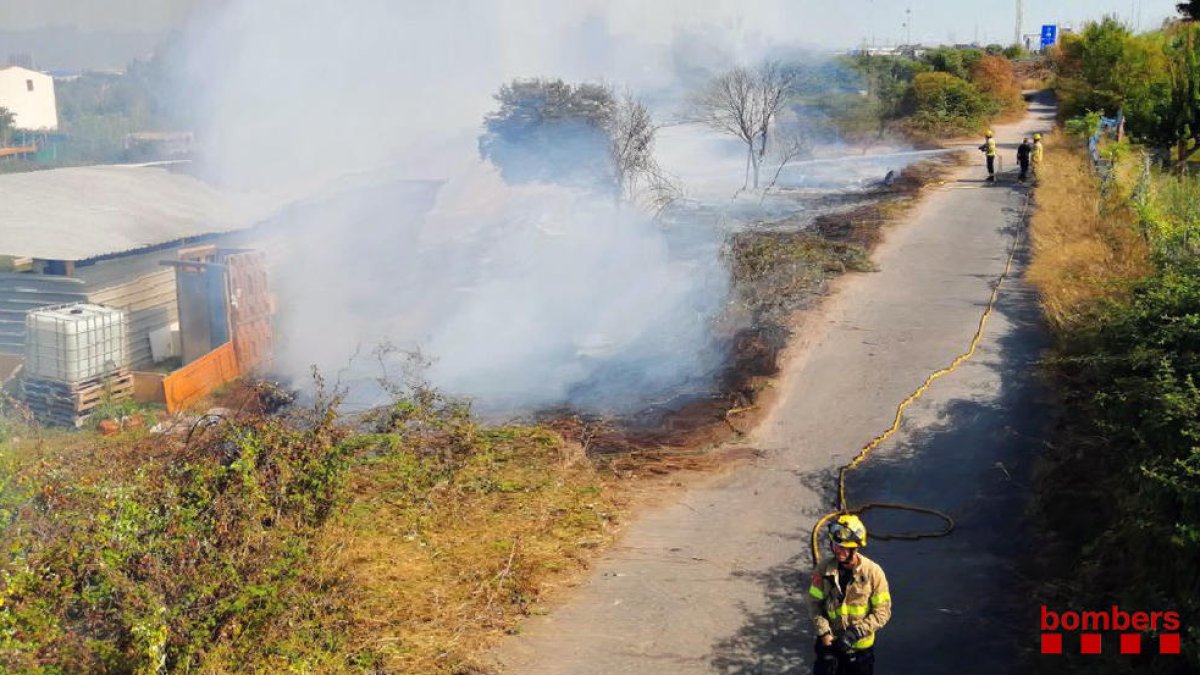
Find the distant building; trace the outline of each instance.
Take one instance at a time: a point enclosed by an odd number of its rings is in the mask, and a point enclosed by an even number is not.
[[[850,54],[856,56],[901,56],[896,47],[869,47],[865,46],[850,51]]]
[[[907,45],[901,45],[896,48],[898,53],[906,57],[915,59],[924,56],[930,49],[920,44],[909,44]]]
[[[856,49],[850,50],[850,54],[854,56],[874,56],[918,58],[928,52],[930,48],[917,44],[911,45],[885,46],[880,47],[874,46],[864,46]]]
[[[54,82],[51,76],[19,66],[0,67],[0,106],[7,109],[14,114],[16,128],[29,131],[57,131],[58,125]]]

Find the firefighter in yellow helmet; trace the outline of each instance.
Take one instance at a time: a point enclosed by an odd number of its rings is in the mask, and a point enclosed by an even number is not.
[[[886,625],[892,614],[892,604],[887,580],[883,568],[860,553],[867,543],[867,531],[861,520],[853,514],[842,514],[829,525],[828,533],[832,557],[822,561],[812,575],[808,595],[810,613],[816,632],[814,675],[874,675],[874,635]]]
[[[979,146],[979,150],[985,153],[988,173],[987,182],[995,182],[996,178],[995,173],[995,164],[997,153],[996,140],[995,142],[993,131],[989,129],[986,132],[984,145]]]
[[[1036,182],[1039,175],[1043,159],[1044,149],[1042,142],[1042,135],[1036,132],[1033,136],[1034,142],[1031,154],[1032,166],[1032,174]]]

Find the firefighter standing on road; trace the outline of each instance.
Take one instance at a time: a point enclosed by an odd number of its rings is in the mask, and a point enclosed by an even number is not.
[[[821,562],[813,574],[808,592],[810,612],[816,631],[814,675],[874,675],[874,635],[891,619],[892,606],[887,579],[881,567],[859,552],[867,544],[867,532],[861,520],[855,515],[843,514],[830,524],[828,532],[833,557]]]
[[[995,163],[997,152],[997,148],[993,132],[989,130],[986,132],[985,143],[978,148],[985,153],[988,173],[987,182],[995,182],[996,178],[995,173]]]
[[[1042,142],[1042,137],[1040,133],[1035,133],[1033,137],[1034,142],[1031,154],[1032,156],[1032,174],[1035,180],[1038,180],[1042,162],[1044,149]]]
[[[1028,138],[1024,138],[1017,150],[1017,161],[1020,169],[1018,179],[1022,183],[1026,180],[1029,172],[1030,161],[1030,157],[1032,149]]]

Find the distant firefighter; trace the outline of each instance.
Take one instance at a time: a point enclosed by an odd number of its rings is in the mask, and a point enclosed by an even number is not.
[[[986,133],[985,138],[985,143],[978,147],[980,151],[985,153],[988,173],[987,182],[995,182],[996,178],[995,173],[995,164],[997,149],[993,131],[989,129]]]
[[[1036,132],[1033,137],[1034,142],[1031,154],[1032,175],[1036,181],[1039,177],[1043,159],[1044,149],[1042,142],[1042,135]]]
[[[1018,180],[1023,183],[1027,178],[1030,164],[1030,160],[1032,149],[1028,138],[1023,138],[1022,143],[1018,146],[1017,153],[1017,162],[1019,166],[1019,173]]]

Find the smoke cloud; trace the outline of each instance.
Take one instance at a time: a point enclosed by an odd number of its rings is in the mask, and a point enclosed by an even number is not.
[[[398,354],[376,361],[371,350],[382,342],[420,352],[434,362],[427,374],[437,387],[475,399],[477,408],[508,412],[563,403],[594,411],[626,411],[679,392],[710,388],[723,360],[716,324],[731,293],[720,249],[729,222],[709,206],[734,194],[741,182],[744,146],[696,125],[670,125],[659,134],[657,158],[703,215],[677,211],[664,219],[614,199],[612,185],[592,185],[547,167],[596,161],[596,128],[562,126],[538,148],[491,147],[505,158],[500,169],[480,157],[484,116],[497,107],[492,95],[513,78],[560,78],[568,82],[601,82],[619,92],[631,91],[650,104],[659,122],[677,122],[686,110],[687,95],[719,71],[779,54],[772,31],[797,22],[784,20],[792,3],[761,2],[747,8],[713,0],[582,0],[452,0],[441,2],[378,0],[225,0],[196,15],[183,35],[186,91],[206,149],[198,170],[227,188],[268,194],[286,207],[256,235],[273,260],[273,284],[279,299],[276,366],[287,377],[303,383],[313,365],[351,387],[352,400],[365,407],[387,399],[374,381],[384,367],[396,373]],[[837,185],[844,170],[811,166],[782,173],[792,185]],[[764,208],[755,198],[732,206],[732,211]],[[520,164],[531,152],[553,162]]]
[[[597,411],[627,410],[687,383],[710,380],[721,361],[711,325],[728,297],[728,273],[720,262],[720,233],[710,228],[670,229],[635,207],[618,203],[607,192],[541,182],[506,183],[494,166],[480,159],[475,141],[498,86],[515,77],[562,77],[665,93],[677,83],[681,38],[697,32],[666,21],[655,36],[614,33],[613,24],[630,21],[597,3],[525,2],[443,2],[232,0],[196,19],[187,36],[190,90],[207,124],[204,172],[231,189],[265,191],[290,204],[264,231],[280,306],[277,367],[301,381],[312,364],[357,386],[352,397],[365,404],[375,402],[371,381],[380,371],[369,353],[381,341],[421,351],[434,361],[428,374],[435,385],[472,398],[484,409],[510,410],[566,403]],[[723,33],[725,54],[742,53],[740,29]]]

